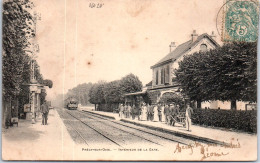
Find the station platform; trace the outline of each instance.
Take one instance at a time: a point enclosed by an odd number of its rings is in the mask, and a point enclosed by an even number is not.
[[[237,131],[233,131],[227,130],[220,128],[207,127],[196,125],[192,125],[191,131],[187,131],[187,129],[181,126],[175,125],[177,126],[172,126],[165,124],[165,122],[142,121],[139,121],[136,116],[135,120],[132,120],[132,118],[120,118],[118,113],[107,112],[99,111],[95,111],[93,107],[81,107],[80,110],[85,111],[91,112],[95,114],[101,115],[109,118],[128,123],[131,123],[139,126],[146,127],[152,129],[174,134],[179,136],[188,138],[192,138],[196,140],[205,141],[219,144],[223,143],[232,144],[230,143],[239,144],[245,153],[244,152],[241,154],[245,154],[247,158],[248,157],[257,159],[257,136],[256,134],[248,133]],[[247,151],[254,151],[252,152],[245,152]]]
[[[5,160],[66,160],[73,160],[73,152],[70,150],[74,148],[74,143],[69,134],[66,128],[55,109],[51,109],[49,112],[48,121],[48,125],[41,125],[41,117],[36,117],[36,123],[32,124],[31,120],[19,119],[19,123],[18,127],[15,125],[6,129],[2,128],[2,159]]]

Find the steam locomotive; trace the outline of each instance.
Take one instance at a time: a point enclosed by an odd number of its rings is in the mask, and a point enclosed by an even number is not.
[[[65,100],[65,107],[69,110],[77,110],[78,106],[78,102],[75,98],[71,97]]]

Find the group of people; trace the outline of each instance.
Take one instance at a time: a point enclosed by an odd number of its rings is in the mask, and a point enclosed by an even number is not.
[[[157,121],[161,122],[165,122],[166,124],[174,126],[178,118],[180,118],[179,114],[180,110],[180,106],[179,105],[174,103],[168,104],[163,104],[161,103],[149,105],[149,104],[144,103],[139,107],[134,104],[132,106],[129,104],[120,104],[119,111],[119,117],[122,118],[131,118],[134,120],[137,116],[139,121],[153,121],[157,122]],[[185,124],[188,130],[190,130],[191,124],[191,114],[193,113],[193,109],[187,104],[185,110],[186,108],[185,117]]]

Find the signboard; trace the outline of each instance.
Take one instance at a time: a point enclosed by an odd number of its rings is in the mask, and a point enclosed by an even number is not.
[[[256,104],[246,104],[246,110],[256,110],[257,106]]]
[[[25,104],[24,107],[24,112],[31,112],[30,105],[31,104]]]
[[[31,85],[30,88],[31,93],[33,91],[37,91],[37,85]]]

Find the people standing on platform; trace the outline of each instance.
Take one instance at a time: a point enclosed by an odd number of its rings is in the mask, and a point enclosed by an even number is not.
[[[153,120],[153,116],[154,112],[153,110],[154,106],[153,105],[149,105],[148,103],[147,110],[148,108],[147,116],[147,120],[153,121],[151,120]]]
[[[160,104],[161,108],[161,122],[165,122],[165,116],[164,111],[165,107],[164,104]]]
[[[153,108],[153,114],[154,112],[153,117],[153,121],[157,122],[158,120],[159,122],[159,117],[158,113],[159,115],[158,111],[158,107],[156,104]]]
[[[147,119],[147,107],[145,102],[142,107],[141,119],[142,121],[146,121]]]
[[[128,104],[127,113],[127,118],[130,118],[130,116],[132,108],[130,104]]]
[[[124,112],[124,108],[123,104],[120,104],[119,111],[119,117],[122,118],[123,118]]]
[[[186,127],[188,131],[191,131],[191,115],[193,114],[193,110],[189,105],[188,103],[186,106],[186,114],[185,112],[186,120]]]
[[[170,105],[166,104],[164,110],[165,119],[165,123],[168,124],[169,117],[170,113],[169,106]]]
[[[149,121],[150,117],[150,105],[148,104],[146,105],[147,109],[147,113],[146,120]]]
[[[174,119],[173,121],[174,115],[174,111],[175,113],[174,109],[175,109],[173,104],[171,102],[169,109],[170,113],[169,114],[169,123],[170,125],[174,125]]]
[[[149,121],[150,117],[150,105],[149,104],[145,105],[147,106],[147,113],[146,120]]]
[[[177,103],[176,107],[177,115],[178,115],[180,111],[180,107]]]
[[[142,108],[141,104],[138,104],[136,109],[137,111],[138,119],[140,122],[141,118]]]
[[[124,118],[127,118],[127,112],[128,108],[127,104],[125,104],[124,109]]]
[[[48,120],[49,110],[49,106],[46,101],[47,109],[47,116],[46,114],[47,119],[46,124]],[[35,114],[35,116],[36,116],[36,115]]]
[[[46,99],[41,106],[42,120],[42,125],[47,125],[47,117],[48,119],[47,115],[48,116],[47,112],[48,114],[48,107],[46,103]]]
[[[176,120],[177,122],[177,114],[178,116],[177,110],[177,106],[175,103],[172,107],[172,111],[171,114],[172,118],[171,125],[174,126],[175,122]]]
[[[132,120],[134,120],[137,112],[137,109],[134,103],[133,106],[131,108],[131,112]]]
[[[159,102],[157,106],[158,114],[158,118],[161,123],[162,121],[162,107],[160,103]]]

